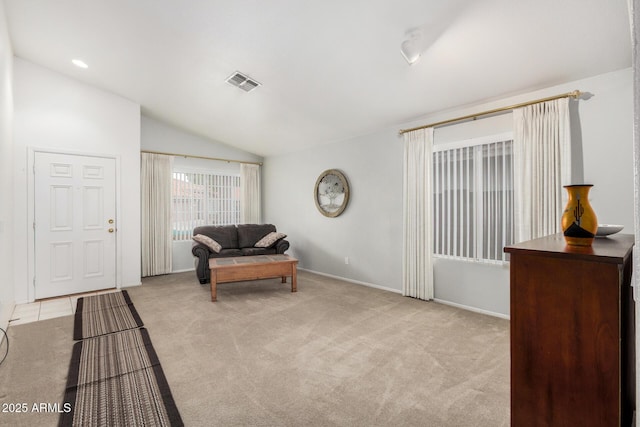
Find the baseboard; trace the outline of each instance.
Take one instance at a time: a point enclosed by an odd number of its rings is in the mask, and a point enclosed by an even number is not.
[[[403,294],[401,290],[391,288],[366,282],[360,281],[339,276],[304,268],[298,268],[299,271],[303,271],[334,279],[382,290],[399,294]],[[491,316],[510,320],[510,316],[503,314],[477,308],[435,298],[433,301],[446,305]],[[173,271],[171,273],[179,273],[191,271],[195,271],[195,269],[186,269]]]
[[[472,306],[469,306],[448,301],[439,299],[435,297],[433,301],[442,304],[452,306],[458,308],[491,316],[505,319],[510,321],[510,316],[505,314],[499,313],[477,308]]]
[[[125,288],[130,287],[142,286],[142,281],[141,281],[136,284],[126,285],[125,285],[117,287],[117,289],[121,289]]]
[[[395,289],[382,286],[370,283],[333,275],[325,273],[303,268],[298,268],[298,270],[312,273],[327,277],[344,281],[360,285],[378,289],[400,294],[403,291]]]
[[[170,274],[179,273],[187,272],[191,271],[195,271],[195,268],[188,268],[190,269],[173,270],[172,270]]]
[[[0,305],[0,327],[6,331],[8,329],[9,323],[13,313],[15,307],[15,303],[9,303]],[[3,337],[4,336],[0,336],[0,342]]]
[[[303,268],[298,268],[298,270],[304,271],[335,279],[341,280],[352,283],[365,286],[383,290],[399,294],[403,294],[401,290],[394,289],[382,286],[338,276]],[[504,314],[481,309],[435,298],[433,301],[439,303],[470,311],[503,319],[510,320],[510,316]]]

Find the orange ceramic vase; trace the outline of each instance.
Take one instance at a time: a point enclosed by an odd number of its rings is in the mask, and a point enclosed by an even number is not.
[[[568,245],[579,246],[591,246],[598,227],[598,223],[597,218],[588,200],[588,194],[592,185],[569,185],[563,187],[567,189],[569,199],[562,216],[562,228],[565,239]]]

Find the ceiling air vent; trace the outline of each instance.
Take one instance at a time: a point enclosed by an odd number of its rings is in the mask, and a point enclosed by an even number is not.
[[[254,89],[261,85],[260,83],[245,75],[239,72],[236,72],[228,78],[227,78],[226,82],[243,90],[249,92]]]

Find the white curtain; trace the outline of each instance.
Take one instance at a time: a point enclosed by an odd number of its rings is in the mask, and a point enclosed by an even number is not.
[[[432,196],[432,162],[433,128],[429,128],[409,132],[404,134],[404,164],[403,197],[404,202],[403,215],[403,295],[426,300],[433,299],[434,293],[432,256],[433,252]]]
[[[240,215],[241,223],[246,224],[259,224],[261,221],[261,189],[260,166],[256,164],[248,164],[242,163],[240,167]]]
[[[171,220],[172,188],[172,170],[173,156],[148,153],[141,153],[141,183],[142,249],[142,277],[171,273],[172,267],[172,224]]]
[[[561,217],[567,199],[564,185],[571,184],[571,141],[569,103],[568,97],[536,104],[514,110],[514,174],[515,196],[515,241],[519,242],[560,232],[561,228]]]

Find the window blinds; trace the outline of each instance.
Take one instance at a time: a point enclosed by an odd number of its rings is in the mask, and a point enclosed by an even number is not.
[[[503,250],[504,246],[512,243],[514,233],[513,212],[513,175],[512,140],[472,145],[437,151],[433,153],[434,213],[434,254],[467,259],[491,261],[502,261],[506,259]]]
[[[173,176],[172,197],[173,240],[191,240],[193,230],[196,226],[207,225],[216,225],[237,224],[240,220],[240,177],[235,175],[215,174],[203,172],[194,172],[174,170]]]

